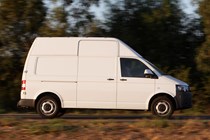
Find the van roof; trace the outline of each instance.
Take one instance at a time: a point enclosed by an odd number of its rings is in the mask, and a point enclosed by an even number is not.
[[[84,39],[87,40],[120,40],[118,39],[113,37],[36,37],[36,39],[43,39],[47,40],[50,39],[48,40],[53,39],[64,39],[65,38],[65,39],[80,40]]]
[[[140,55],[130,47],[126,44],[120,40],[116,38],[110,37],[37,37],[34,41],[31,48],[31,55],[77,55],[78,53],[78,46],[80,41],[103,41],[117,41],[119,45],[120,49],[119,48],[121,56],[134,56],[143,57]]]

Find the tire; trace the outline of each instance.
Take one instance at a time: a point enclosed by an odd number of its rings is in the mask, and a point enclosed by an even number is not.
[[[154,115],[161,118],[170,118],[172,115],[174,111],[174,106],[171,100],[168,98],[164,96],[160,96],[162,97],[156,97],[158,98],[154,99],[151,105],[151,110],[153,114]]]
[[[41,98],[38,102],[36,108],[37,111],[43,119],[44,118],[50,119],[54,118],[58,115],[60,108],[60,106],[57,100],[51,96],[45,96]]]

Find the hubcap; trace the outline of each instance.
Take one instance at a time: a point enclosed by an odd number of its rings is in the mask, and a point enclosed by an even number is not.
[[[169,106],[167,102],[161,101],[163,102],[158,102],[158,104],[156,106],[157,113],[163,115],[163,114],[167,114],[169,110]]]
[[[51,100],[46,100],[48,101],[44,101],[41,106],[41,108],[42,112],[46,115],[50,115],[54,113],[55,111],[55,106],[56,106],[54,102]]]

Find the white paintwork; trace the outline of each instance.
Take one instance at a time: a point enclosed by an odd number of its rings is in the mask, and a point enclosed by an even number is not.
[[[159,93],[165,93],[173,97],[174,97],[176,92],[175,85],[178,84],[185,85],[187,84],[172,77],[162,75],[140,55],[120,40],[113,38],[95,38],[65,37],[51,37],[53,38],[45,37],[38,38],[35,39],[29,52],[26,60],[22,78],[22,80],[26,80],[26,90],[21,90],[21,99],[36,99],[41,94],[45,92],[51,92],[57,95],[61,102],[62,108],[95,108],[118,109],[140,109],[147,110],[150,99],[155,95]],[[132,78],[126,77],[127,81],[122,81],[120,64],[120,58],[133,58],[142,62],[158,76],[158,79],[142,78]]]
[[[80,41],[79,42],[79,56],[80,56],[84,57],[82,56],[97,57],[116,57],[118,54],[118,43],[115,39],[115,41],[111,40],[110,41],[106,40],[108,41],[99,40],[95,41],[82,40]]]
[[[79,64],[78,77],[77,100],[77,107],[82,108],[116,108],[116,83],[117,61],[116,57],[118,56],[118,42],[116,41],[101,41],[103,40],[95,41],[85,41],[81,40],[79,44]],[[110,78],[115,79],[112,81],[106,80]]]
[[[76,56],[77,55],[77,51],[79,38],[71,38],[71,39],[67,37],[52,37],[54,38],[46,37],[39,37],[41,38],[36,38],[32,45],[31,50],[31,54],[29,55],[40,56],[46,56],[53,55],[51,56],[60,55],[72,55]]]
[[[117,61],[118,60],[113,57],[80,57],[79,60],[78,80],[77,97],[77,103],[78,107],[94,107],[95,104],[97,104],[97,107],[105,108],[110,107],[115,108],[116,106],[116,74],[117,64],[116,66]],[[108,81],[109,78],[115,79],[112,81]]]
[[[41,76],[50,76],[54,77],[55,76],[63,76],[67,77],[72,76],[70,77],[75,77],[75,81],[76,80],[77,70],[77,57],[73,56],[49,56],[45,57],[37,57],[37,59],[36,72],[35,70],[36,75]]]
[[[155,83],[156,79],[144,78],[139,78],[125,77],[121,77],[121,72],[120,65],[118,62],[118,72],[119,74],[117,83],[117,108],[120,109],[147,109],[147,98],[150,96],[154,95],[155,91]],[[126,79],[126,81],[122,81],[119,79]]]

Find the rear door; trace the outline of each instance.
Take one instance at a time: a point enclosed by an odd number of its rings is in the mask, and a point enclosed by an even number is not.
[[[78,74],[77,100],[77,107],[80,108],[116,108],[116,95],[117,65],[118,43],[115,41],[91,41],[87,40],[89,41],[80,41],[79,45]]]

